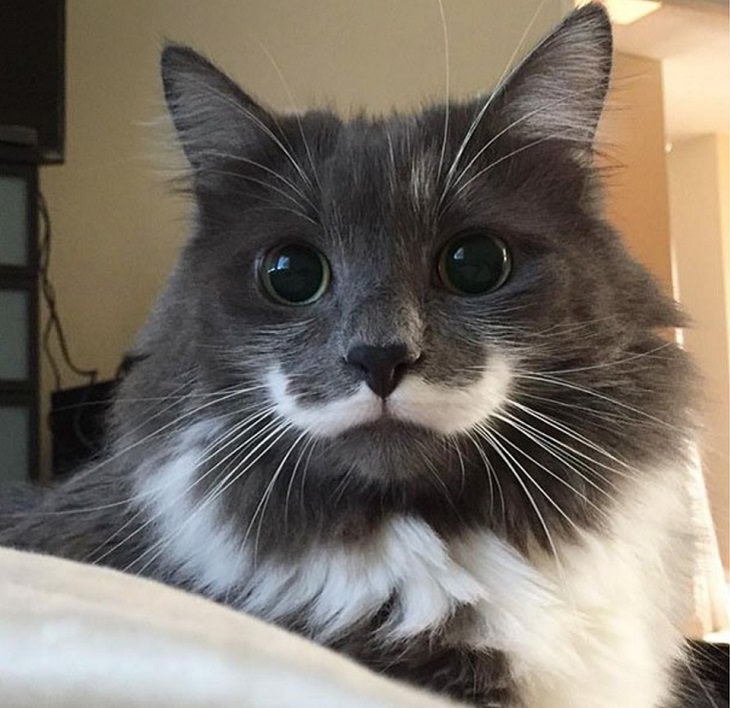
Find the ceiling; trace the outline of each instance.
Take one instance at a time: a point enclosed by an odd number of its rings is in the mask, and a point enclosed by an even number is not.
[[[728,0],[672,0],[663,3],[659,10],[629,25],[615,25],[615,44],[619,51],[662,60],[664,83],[665,120],[666,138],[670,142],[706,133],[728,133],[730,121],[730,35],[728,28]]]

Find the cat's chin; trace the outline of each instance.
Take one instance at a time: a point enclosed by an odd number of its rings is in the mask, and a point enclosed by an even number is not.
[[[356,437],[369,439],[371,443],[377,440],[388,441],[388,440],[400,442],[401,440],[416,439],[426,437],[433,438],[438,437],[437,433],[427,428],[399,418],[385,409],[378,418],[351,428],[340,435],[340,439],[347,439]]]

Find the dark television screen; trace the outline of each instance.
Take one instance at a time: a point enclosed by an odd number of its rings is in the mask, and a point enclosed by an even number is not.
[[[63,161],[65,120],[64,104],[65,0],[0,0],[0,126],[17,126],[36,129],[42,162],[59,162]]]

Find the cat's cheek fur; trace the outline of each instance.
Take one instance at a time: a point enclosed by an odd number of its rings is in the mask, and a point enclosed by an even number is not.
[[[266,376],[268,393],[277,413],[296,427],[316,437],[334,437],[352,428],[374,422],[382,416],[385,410],[397,420],[419,426],[443,435],[451,435],[468,431],[476,425],[484,422],[507,401],[513,376],[511,364],[503,354],[493,354],[489,358],[480,377],[474,382],[465,385],[451,386],[429,382],[415,374],[408,374],[384,403],[363,383],[354,393],[326,403],[303,406],[289,392],[289,380],[280,367],[271,367]]]

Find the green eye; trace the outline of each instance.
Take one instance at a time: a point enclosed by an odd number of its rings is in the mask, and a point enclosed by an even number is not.
[[[480,295],[494,290],[503,285],[509,275],[511,267],[511,258],[506,246],[498,239],[486,233],[476,232],[462,235],[451,241],[443,251],[439,259],[438,272],[441,281],[450,290],[461,295]]]
[[[328,262],[320,252],[311,246],[300,244],[290,244],[274,250],[265,257],[262,264],[262,280],[267,293],[278,302],[291,305],[306,305],[315,302],[326,292],[330,281],[330,270]]]

